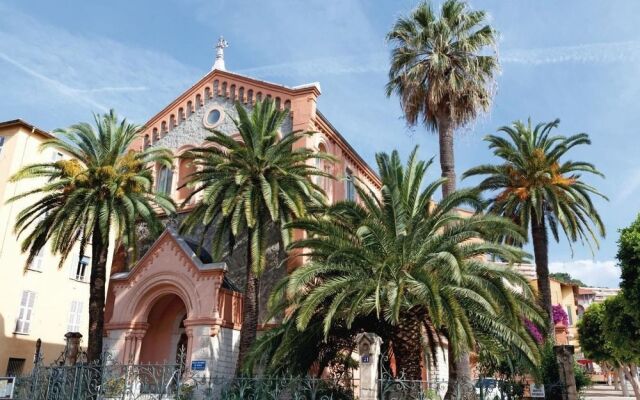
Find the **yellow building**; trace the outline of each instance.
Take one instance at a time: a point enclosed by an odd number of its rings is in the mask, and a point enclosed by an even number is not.
[[[579,287],[577,285],[573,285],[550,278],[551,301],[553,305],[561,305],[563,309],[567,314],[569,323],[567,329],[566,335],[556,332],[556,343],[573,345],[575,349],[575,353],[579,353],[580,347],[577,328],[578,316],[578,304],[577,300]],[[537,279],[533,279],[531,284],[537,289]]]
[[[576,354],[580,350],[579,345],[577,327],[577,323],[579,319],[578,312],[579,286],[573,285],[550,278],[551,300],[553,305],[561,305],[565,312],[567,313],[569,325],[567,329],[566,335],[557,335],[556,340],[557,344],[569,344],[574,346]],[[537,278],[535,265],[531,264],[518,264],[513,267],[529,280],[533,287],[537,289]]]
[[[9,178],[21,168],[29,164],[54,161],[68,156],[54,149],[40,150],[40,143],[54,136],[21,120],[0,122],[0,338],[0,376],[17,375],[29,372],[33,365],[36,340],[42,339],[42,355],[46,364],[53,362],[61,353],[64,347],[64,334],[69,331],[77,331],[87,338],[90,259],[86,257],[79,261],[77,253],[66,261],[62,268],[58,268],[59,258],[52,255],[47,244],[41,255],[25,269],[26,255],[20,251],[20,241],[13,229],[16,217],[20,211],[33,202],[33,197],[19,202],[7,204],[8,199],[35,187],[42,182],[35,180],[25,180],[18,182],[9,182]]]

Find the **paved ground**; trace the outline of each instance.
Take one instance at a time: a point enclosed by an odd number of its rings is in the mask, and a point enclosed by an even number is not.
[[[596,384],[584,392],[584,398],[590,400],[623,400],[636,399],[633,395],[633,391],[630,384],[628,384],[629,393],[630,397],[624,397],[622,394],[622,390],[614,390],[613,386],[611,386],[600,384]]]

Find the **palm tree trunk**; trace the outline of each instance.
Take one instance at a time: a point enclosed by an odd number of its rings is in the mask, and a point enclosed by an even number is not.
[[[538,220],[534,212],[531,216],[532,235],[534,252],[536,267],[537,281],[539,296],[539,302],[542,308],[547,312],[549,323],[547,334],[549,340],[555,341],[555,332],[553,320],[551,293],[549,277],[548,260],[548,238],[544,216]]]
[[[454,155],[454,131],[451,119],[445,116],[443,116],[438,118],[437,122],[438,126],[439,148],[441,171],[442,177],[447,178],[447,180],[442,187],[443,197],[445,197],[456,190],[456,179]]]
[[[243,319],[240,337],[239,349],[236,370],[236,376],[242,375],[243,371],[244,362],[249,352],[251,347],[255,342],[257,336],[258,314],[259,310],[258,297],[258,287],[259,281],[252,268],[251,241],[252,234],[249,230],[247,242],[247,263],[246,280],[243,301]]]
[[[422,380],[422,357],[423,355],[421,343],[421,326],[420,313],[417,311],[409,311],[401,317],[400,323],[392,328],[392,335],[391,339],[393,352],[396,363],[396,375],[400,376],[404,373],[404,379],[417,381]]]
[[[475,398],[475,392],[471,379],[471,375],[470,352],[461,352],[456,358],[450,344],[448,352],[448,357],[449,371],[447,397],[448,399],[455,398]],[[454,131],[451,119],[447,116],[440,116],[438,120],[439,148],[440,155],[441,175],[447,179],[442,188],[444,198],[456,190],[456,180],[454,150]]]
[[[108,248],[108,231],[105,236],[106,242],[102,235],[98,226],[95,226],[92,237],[92,264],[90,276],[89,315],[89,324],[87,358],[89,362],[97,361],[101,360],[103,348],[104,314],[105,301],[106,275]]]
[[[471,375],[471,371],[470,352],[466,351],[462,351],[456,356],[453,350],[453,346],[450,344],[448,348],[448,364],[449,374],[448,379],[447,392],[445,396],[445,400],[472,399],[476,399],[476,394]]]

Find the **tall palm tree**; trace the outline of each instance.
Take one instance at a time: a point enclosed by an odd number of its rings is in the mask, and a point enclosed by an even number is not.
[[[71,252],[79,246],[79,263],[89,244],[91,248],[91,262],[89,306],[89,332],[87,356],[90,361],[99,360],[102,352],[106,275],[110,238],[115,237],[136,254],[137,233],[136,224],[143,220],[153,232],[158,233],[163,229],[153,210],[157,206],[168,212],[175,211],[174,203],[167,196],[153,192],[153,177],[149,165],[156,163],[171,166],[171,154],[167,149],[153,148],[138,153],[128,149],[141,131],[140,126],[119,119],[112,109],[104,115],[94,115],[95,129],[89,123],[79,123],[55,132],[58,136],[43,143],[41,148],[54,148],[70,154],[72,159],[26,166],[12,177],[12,181],[27,179],[37,179],[43,181],[41,186],[11,198],[10,203],[32,196],[39,198],[20,212],[16,220],[15,228],[18,235],[27,234],[22,243],[22,251],[28,252],[27,266],[48,242],[54,254],[60,254],[61,267]]]
[[[508,260],[520,259],[522,252],[514,247],[494,243],[489,240],[496,233],[521,239],[519,228],[504,218],[479,214],[464,217],[457,207],[480,204],[477,195],[469,191],[454,192],[435,205],[431,198],[443,183],[444,178],[421,187],[429,164],[417,160],[415,149],[404,169],[397,152],[376,155],[383,187],[380,198],[363,187],[357,186],[360,202],[342,201],[328,208],[326,217],[318,218],[303,218],[290,223],[289,227],[306,230],[308,236],[291,244],[290,249],[305,249],[310,261],[290,274],[275,295],[286,301],[289,319],[294,318],[299,330],[307,329],[310,323],[321,326],[326,337],[337,326],[353,327],[354,321],[370,318],[380,320],[379,327],[387,327],[379,334],[390,341],[396,360],[408,379],[421,380],[422,332],[426,332],[431,346],[435,346],[441,333],[446,333],[455,354],[473,348],[480,337],[513,344],[532,358],[536,347],[521,327],[521,316],[525,315],[537,320],[532,291],[524,278],[510,269],[485,262],[485,255],[496,255]],[[506,282],[524,289],[518,294]],[[320,324],[315,322],[318,315],[322,316]]]
[[[541,305],[548,314],[549,322],[549,335],[553,339],[553,319],[548,264],[548,233],[549,229],[555,241],[559,241],[559,231],[563,232],[570,245],[577,240],[598,246],[598,235],[605,237],[605,228],[592,200],[592,195],[606,199],[597,189],[582,180],[582,173],[603,176],[591,163],[567,160],[568,152],[574,147],[591,143],[586,132],[570,136],[551,135],[551,130],[559,125],[559,119],[549,123],[541,123],[532,128],[530,119],[527,125],[517,120],[510,126],[504,126],[498,130],[506,135],[488,135],[485,139],[501,163],[477,166],[464,173],[463,178],[475,176],[486,176],[477,187],[491,194],[488,206],[488,211],[511,219],[528,231],[530,226],[533,244]]]
[[[238,118],[233,121],[241,138],[237,140],[213,129],[204,146],[189,151],[184,157],[192,160],[197,170],[188,177],[187,184],[195,189],[185,202],[200,193],[202,198],[184,221],[181,230],[188,233],[204,227],[203,235],[209,231],[213,232],[213,252],[220,257],[226,245],[232,251],[238,237],[247,235],[247,263],[244,295],[243,318],[237,367],[237,373],[241,371],[246,354],[256,338],[259,312],[258,287],[258,278],[265,269],[268,232],[269,227],[275,225],[281,227],[293,219],[305,216],[310,208],[324,204],[325,199],[323,190],[312,181],[314,176],[331,177],[313,166],[312,160],[329,157],[306,148],[294,149],[293,145],[300,139],[314,133],[297,131],[280,138],[279,130],[288,115],[288,110],[278,110],[272,100],[257,102],[250,114],[240,103],[236,103]],[[285,245],[289,243],[291,232],[287,229],[281,229],[281,238]]]
[[[442,189],[444,196],[453,192],[456,186],[456,179],[454,159],[454,129],[473,121],[481,111],[486,111],[491,104],[493,79],[498,67],[496,54],[487,52],[496,44],[496,33],[489,25],[485,25],[486,15],[484,11],[470,10],[465,2],[458,0],[445,0],[438,16],[427,1],[418,5],[409,16],[399,18],[386,38],[393,45],[388,83],[386,87],[387,95],[397,94],[408,125],[414,126],[422,122],[429,130],[438,131],[442,176],[448,178]]]

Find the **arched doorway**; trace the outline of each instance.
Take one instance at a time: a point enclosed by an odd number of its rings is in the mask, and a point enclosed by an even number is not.
[[[150,310],[147,319],[149,325],[142,341],[140,356],[140,363],[175,363],[179,358],[180,348],[183,352],[183,358],[188,347],[187,338],[184,327],[184,322],[187,313],[185,305],[181,298],[174,294],[168,294],[158,298]]]

